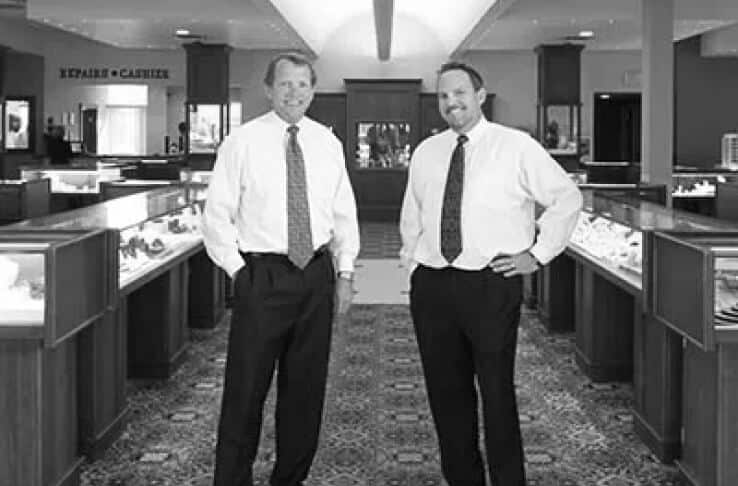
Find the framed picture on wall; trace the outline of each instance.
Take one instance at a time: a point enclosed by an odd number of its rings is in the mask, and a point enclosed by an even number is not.
[[[4,147],[6,151],[31,151],[33,147],[34,132],[33,107],[34,102],[32,97],[19,97],[7,96],[4,101],[3,128],[3,133]]]

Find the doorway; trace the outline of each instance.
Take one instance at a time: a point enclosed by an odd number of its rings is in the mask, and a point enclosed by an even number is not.
[[[604,162],[617,161],[640,162],[641,154],[641,93],[594,93],[594,161]]]

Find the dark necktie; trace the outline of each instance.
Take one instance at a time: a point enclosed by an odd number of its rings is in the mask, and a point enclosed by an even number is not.
[[[452,155],[448,171],[444,194],[441,219],[441,253],[450,264],[456,259],[462,250],[461,221],[461,207],[464,177],[464,163],[465,155],[464,144],[468,139],[467,135],[458,135],[457,144]]]
[[[308,264],[314,254],[310,221],[309,205],[307,194],[306,179],[303,155],[296,136],[299,128],[295,125],[291,125],[287,128],[289,136],[286,151],[287,177],[287,215],[288,237],[288,259],[302,270]]]

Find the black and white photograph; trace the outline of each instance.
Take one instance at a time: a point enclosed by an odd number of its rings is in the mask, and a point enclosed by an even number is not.
[[[178,0],[0,0],[0,486],[738,486],[738,0]]]

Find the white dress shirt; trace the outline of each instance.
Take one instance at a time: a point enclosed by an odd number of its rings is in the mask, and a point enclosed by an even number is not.
[[[287,123],[272,111],[244,124],[233,131],[220,146],[210,182],[204,211],[203,234],[206,249],[211,258],[232,277],[245,264],[239,252],[260,252],[287,253],[287,224],[286,165]],[[304,116],[297,124],[299,128],[297,138],[304,158],[312,237],[315,250],[328,242],[334,256],[338,271],[352,271],[359,249],[359,234],[354,195],[348,177],[341,143],[328,128]]]
[[[462,253],[453,261],[453,267],[468,270],[479,270],[488,265],[497,255],[518,253],[528,249],[540,263],[545,264],[563,251],[575,226],[582,203],[582,197],[574,182],[542,146],[524,132],[490,122],[483,118],[466,134],[470,138],[465,144],[465,168],[461,215]],[[400,228],[402,239],[401,258],[411,268],[418,263],[440,269],[449,265],[440,252],[440,224],[445,185],[451,156],[457,142],[457,133],[448,129],[423,141],[416,149],[411,159],[408,182],[401,212]],[[536,222],[534,213],[536,202],[546,209]],[[536,239],[536,223],[540,231]]]

